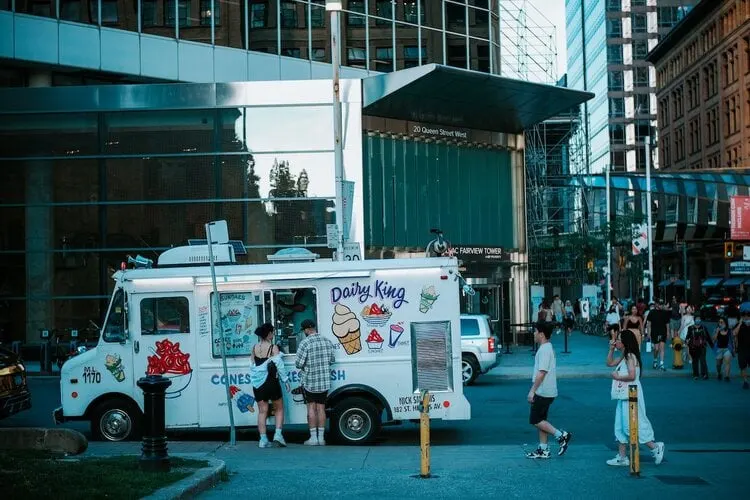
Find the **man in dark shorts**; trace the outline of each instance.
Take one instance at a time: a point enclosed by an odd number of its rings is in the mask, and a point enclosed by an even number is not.
[[[650,338],[653,345],[653,369],[658,368],[663,371],[666,371],[664,364],[666,341],[668,334],[668,329],[671,318],[671,310],[665,306],[663,302],[659,300],[659,304],[653,309],[649,311],[646,321],[647,334]]]
[[[530,415],[530,423],[538,429],[539,435],[539,445],[537,449],[526,454],[527,459],[548,459],[550,454],[547,442],[549,434],[555,437],[559,445],[558,455],[563,455],[566,451],[572,435],[568,432],[557,429],[547,421],[549,408],[557,395],[556,366],[555,353],[549,340],[552,333],[552,324],[540,321],[535,327],[534,339],[539,345],[535,358],[534,370],[532,378],[533,383],[526,400],[531,404]]]
[[[326,419],[325,412],[325,404],[328,392],[330,388],[331,366],[334,362],[334,346],[331,341],[323,337],[317,332],[315,323],[309,318],[300,323],[306,337],[300,344],[297,351],[296,366],[300,371],[300,379],[307,407],[307,416],[310,433],[310,438],[303,443],[309,446],[325,446],[324,432]]]
[[[743,389],[750,389],[750,385],[747,372],[750,365],[750,309],[743,309],[741,312],[741,320],[734,329],[734,341],[740,373],[743,379]]]

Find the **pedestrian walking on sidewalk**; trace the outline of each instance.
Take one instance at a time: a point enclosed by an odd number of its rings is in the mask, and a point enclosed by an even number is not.
[[[658,305],[648,313],[646,320],[646,324],[649,336],[653,345],[653,368],[665,371],[664,360],[667,339],[671,313],[661,300]]]
[[[297,351],[296,367],[300,370],[300,379],[307,408],[307,416],[310,433],[310,438],[303,443],[309,446],[322,446],[326,444],[324,436],[326,418],[325,413],[325,404],[330,384],[331,366],[334,362],[334,346],[332,342],[318,333],[314,322],[307,318],[301,325],[306,337],[300,344]]]
[[[615,368],[612,374],[611,398],[616,401],[614,428],[615,437],[618,444],[618,453],[616,457],[607,461],[608,466],[629,466],[630,462],[626,452],[630,429],[629,428],[628,386],[635,384],[638,389],[638,435],[640,444],[645,444],[651,451],[657,466],[663,461],[665,446],[663,442],[655,442],[653,428],[646,414],[645,398],[640,381],[641,367],[641,356],[635,334],[630,330],[623,330],[615,341],[610,341],[607,359],[607,365]],[[616,348],[623,354],[616,358],[614,354]]]
[[[258,404],[258,428],[260,436],[258,447],[287,446],[282,433],[284,421],[284,408],[280,378],[284,383],[288,392],[290,388],[289,379],[278,347],[272,343],[274,328],[269,322],[260,326],[254,332],[259,338],[259,343],[252,348],[252,361],[250,374],[255,398]],[[266,422],[269,412],[269,401],[274,405],[275,431],[272,443],[268,441]]]
[[[748,376],[747,372],[750,365],[750,310],[746,309],[742,311],[742,318],[734,330],[734,340],[740,372],[743,379],[743,389],[750,389],[750,385],[748,382]]]
[[[629,329],[633,331],[636,335],[637,340],[640,347],[643,336],[643,318],[638,314],[636,305],[630,308],[630,314],[622,318],[621,322],[622,324],[621,329]]]
[[[706,359],[706,352],[708,347],[711,343],[711,338],[701,320],[700,315],[696,314],[694,318],[694,324],[687,328],[686,343],[690,352],[690,356],[693,362],[692,365],[693,379],[696,380],[700,377],[707,381],[708,377],[708,371]]]
[[[536,450],[527,453],[526,457],[532,459],[546,459],[550,457],[550,453],[548,445],[548,436],[552,434],[559,444],[558,455],[562,455],[566,452],[572,436],[569,432],[555,428],[547,419],[550,406],[558,394],[556,375],[556,358],[550,339],[552,332],[552,324],[539,322],[535,325],[534,340],[539,346],[536,352],[532,380],[532,386],[527,396],[527,400],[530,405],[530,424],[538,428],[539,438],[539,444]]]
[[[717,372],[717,377],[720,382],[723,378],[726,382],[730,382],[731,362],[734,352],[734,342],[733,335],[730,331],[727,325],[727,321],[723,318],[719,318],[717,327],[713,335],[712,340],[715,347],[715,356]]]

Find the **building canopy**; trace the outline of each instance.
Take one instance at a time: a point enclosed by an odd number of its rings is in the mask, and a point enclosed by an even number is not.
[[[479,72],[433,64],[370,77],[363,79],[363,106],[365,114],[379,117],[506,133],[521,133],[528,128],[562,112],[577,106],[595,96],[591,93],[549,85],[527,82]]]
[[[735,171],[703,172],[660,172],[652,174],[651,185],[651,193],[710,199],[728,203],[731,196],[750,194],[750,174],[747,170]],[[610,177],[610,189],[646,192],[646,179],[645,174],[626,173],[618,174],[612,173]],[[606,189],[606,182],[604,174],[592,175],[572,176],[565,179],[570,186]]]

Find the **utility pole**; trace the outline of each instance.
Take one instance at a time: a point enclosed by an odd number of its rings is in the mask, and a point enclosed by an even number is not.
[[[340,14],[343,7],[341,0],[326,0],[326,10],[330,12],[331,49],[333,76],[333,121],[335,173],[335,211],[337,231],[337,249],[336,253],[338,262],[344,260],[344,233],[343,183],[344,179],[342,133],[342,115],[339,80],[340,76]]]
[[[606,247],[607,262],[606,267],[606,286],[607,308],[610,306],[612,293],[611,294],[612,280],[611,276],[612,270],[611,262],[612,258],[611,237],[612,228],[611,224],[610,191],[610,167],[608,164],[605,171],[606,193],[606,220],[607,224]]]
[[[644,137],[645,155],[646,181],[647,226],[648,262],[649,297],[648,304],[652,303],[654,299],[654,290],[653,249],[652,222],[651,176],[651,156],[650,137]]]

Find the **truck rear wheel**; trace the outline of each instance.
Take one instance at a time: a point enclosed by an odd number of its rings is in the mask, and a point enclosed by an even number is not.
[[[356,445],[370,443],[380,430],[380,414],[377,407],[367,399],[352,397],[343,400],[333,408],[331,420],[331,428],[334,439],[343,444]]]
[[[479,364],[474,356],[470,354],[462,354],[462,377],[464,386],[472,385],[478,376],[479,376],[480,370]]]
[[[138,407],[133,402],[123,398],[105,400],[95,407],[91,416],[91,429],[94,439],[104,441],[113,441],[113,442],[137,439],[139,437],[142,415]]]

